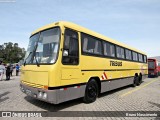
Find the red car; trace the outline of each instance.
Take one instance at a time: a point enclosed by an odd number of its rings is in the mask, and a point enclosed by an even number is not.
[[[157,63],[159,62],[155,59],[148,59],[148,76],[150,77],[154,76],[152,77],[158,77],[159,74],[160,76],[160,63]]]

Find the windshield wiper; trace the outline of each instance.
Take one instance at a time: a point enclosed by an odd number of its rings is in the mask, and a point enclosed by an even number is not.
[[[28,56],[26,58],[24,62],[24,67],[26,64],[26,60],[28,59],[32,52],[30,52]]]
[[[40,65],[38,61],[37,60],[36,54],[34,57],[35,57],[35,60],[38,67],[40,67]]]

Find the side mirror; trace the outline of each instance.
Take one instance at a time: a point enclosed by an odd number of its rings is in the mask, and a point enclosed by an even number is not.
[[[68,56],[69,55],[69,51],[67,50],[63,50],[63,56]]]

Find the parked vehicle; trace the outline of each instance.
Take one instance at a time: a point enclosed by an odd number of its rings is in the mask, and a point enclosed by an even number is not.
[[[99,34],[75,24],[67,22],[58,22],[43,27],[32,33],[23,66],[22,66],[20,87],[22,92],[34,98],[51,103],[58,104],[65,101],[78,98],[83,97],[84,102],[90,103],[95,101],[99,93],[101,93],[115,89],[132,84],[134,86],[140,85],[145,78],[148,77],[148,71],[147,58],[146,54],[136,49],[130,47],[112,39]]]
[[[158,77],[159,74],[160,76],[160,63],[157,63],[159,62],[155,59],[148,59],[148,77]]]

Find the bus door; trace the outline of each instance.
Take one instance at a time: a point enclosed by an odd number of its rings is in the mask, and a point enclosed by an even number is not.
[[[61,84],[65,84],[65,83],[69,84],[69,83],[71,84],[78,83],[80,78],[80,74],[79,59],[79,47],[78,32],[66,28],[65,30],[64,37],[63,51],[62,56],[62,72],[61,70],[62,76],[61,74],[62,78]]]

